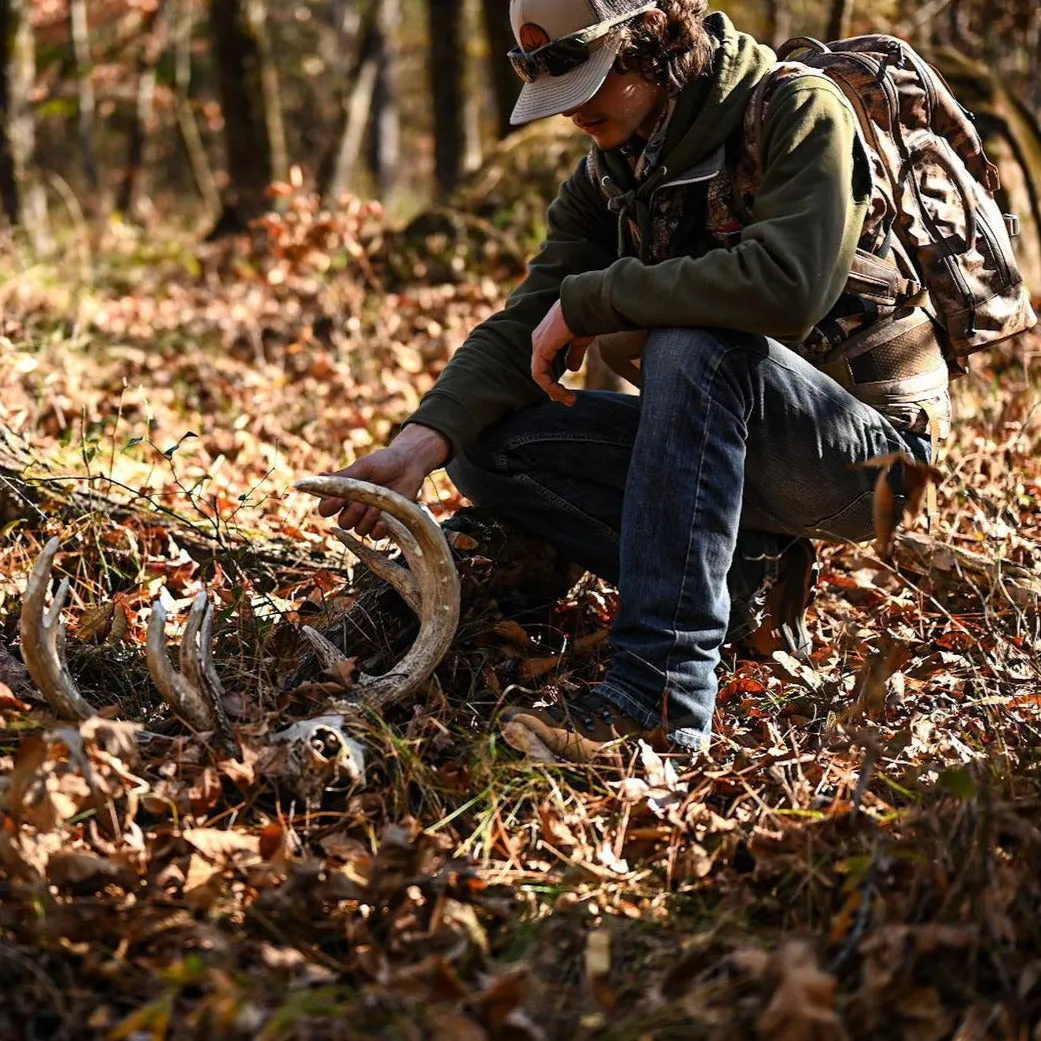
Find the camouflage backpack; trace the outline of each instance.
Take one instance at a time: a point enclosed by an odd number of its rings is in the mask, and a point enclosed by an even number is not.
[[[1016,232],[1016,218],[1002,213],[993,195],[998,188],[997,168],[987,159],[976,128],[941,76],[908,43],[885,35],[866,35],[826,45],[808,38],[791,39],[778,50],[779,64],[759,83],[750,105],[745,127],[747,152],[758,157],[763,114],[777,85],[798,76],[824,75],[839,87],[856,115],[872,169],[874,191],[846,292],[883,305],[874,312],[880,316],[918,290],[926,290],[923,301],[936,323],[940,345],[952,371],[963,371],[966,356],[1032,327],[1036,321],[1028,291],[1017,268],[1010,239]]]

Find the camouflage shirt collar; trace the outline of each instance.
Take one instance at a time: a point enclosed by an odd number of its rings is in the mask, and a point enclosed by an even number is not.
[[[628,144],[621,149],[632,170],[637,183],[644,181],[657,166],[666,142],[667,131],[676,105],[676,96],[670,96],[667,105],[659,117],[646,143],[641,149]]]

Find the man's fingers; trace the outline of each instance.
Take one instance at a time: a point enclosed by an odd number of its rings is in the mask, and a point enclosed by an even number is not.
[[[574,340],[568,349],[566,362],[567,368],[571,371],[578,371],[581,367],[584,358],[593,339],[592,337],[585,337]]]
[[[380,519],[379,511],[362,503],[351,503],[338,515],[337,522],[340,527],[349,530],[353,530],[358,536],[366,536],[376,525]]]
[[[324,498],[319,501],[318,510],[319,515],[323,517],[329,517],[336,513],[342,505],[342,500],[334,498]]]
[[[545,357],[537,350],[533,355],[531,372],[534,380],[541,389],[553,400],[568,405],[574,404],[577,395],[562,386],[553,376],[552,369],[552,357]]]
[[[537,347],[533,352],[531,368],[532,377],[539,386],[548,391],[548,386],[554,382],[552,368],[552,364],[555,353],[547,353]]]

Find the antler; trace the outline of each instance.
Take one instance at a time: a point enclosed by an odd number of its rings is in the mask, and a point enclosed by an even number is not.
[[[397,493],[377,485],[340,476],[309,477],[294,484],[297,489],[316,496],[355,500],[382,510],[382,520],[401,549],[410,570],[381,559],[343,529],[335,533],[367,565],[393,585],[419,617],[421,628],[413,646],[391,671],[381,676],[360,675],[358,700],[377,708],[406,696],[424,682],[444,656],[457,630],[460,606],[460,584],[451,551],[440,528],[424,508]],[[309,626],[303,630],[326,666],[345,659],[345,655]]]
[[[194,731],[211,731],[217,728],[227,735],[232,732],[222,703],[223,689],[212,662],[212,635],[213,609],[204,590],[195,597],[186,622],[179,653],[180,673],[173,669],[166,653],[164,632],[167,614],[159,600],[153,603],[147,636],[146,655],[149,672],[165,701]]]
[[[88,719],[96,714],[80,693],[68,669],[65,654],[65,631],[60,615],[69,587],[68,579],[63,579],[49,611],[43,610],[54,558],[59,546],[59,539],[55,536],[50,539],[37,560],[26,585],[20,621],[20,632],[22,652],[30,676],[59,717],[67,719]]]

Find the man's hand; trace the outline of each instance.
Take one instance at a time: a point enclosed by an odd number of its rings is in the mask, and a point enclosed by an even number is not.
[[[572,406],[577,398],[574,392],[566,389],[554,378],[553,369],[554,360],[562,349],[569,347],[566,364],[569,371],[578,371],[593,337],[576,337],[566,323],[559,299],[532,333],[533,353],[531,367],[532,377],[551,399]]]
[[[451,453],[450,443],[444,435],[434,429],[417,424],[410,424],[404,428],[389,446],[364,457],[345,469],[335,472],[334,476],[343,476],[383,486],[412,500],[416,499],[424,480],[430,473],[444,465]],[[386,537],[386,531],[380,519],[379,511],[364,504],[336,498],[325,498],[320,501],[317,513],[326,518],[338,514],[338,524],[348,530],[352,529],[360,536],[371,535],[376,538]]]

